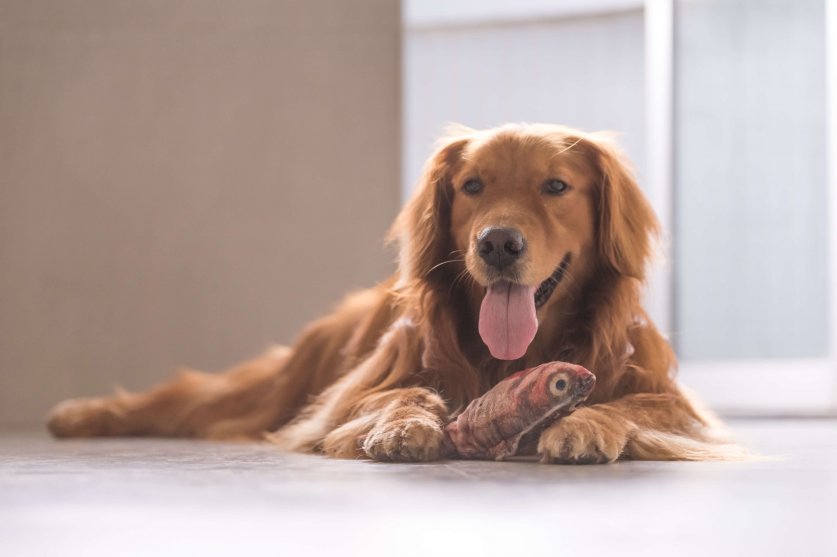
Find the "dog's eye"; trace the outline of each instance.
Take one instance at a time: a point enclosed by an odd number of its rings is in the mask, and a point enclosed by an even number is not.
[[[474,195],[479,193],[483,190],[483,185],[480,180],[473,178],[468,180],[463,184],[462,189],[465,192],[470,195]]]
[[[569,185],[565,182],[561,180],[555,179],[550,179],[544,183],[543,188],[542,187],[543,192],[549,195],[556,195],[554,196],[562,195],[569,190]]]

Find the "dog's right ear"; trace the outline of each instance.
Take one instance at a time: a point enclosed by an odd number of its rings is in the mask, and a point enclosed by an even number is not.
[[[421,178],[412,197],[401,211],[389,232],[388,238],[399,245],[399,283],[408,284],[428,280],[434,268],[449,257],[452,244],[450,236],[451,202],[453,194],[451,177],[461,159],[462,153],[471,138],[470,130],[461,129],[455,134],[442,139],[438,148],[426,164]]]

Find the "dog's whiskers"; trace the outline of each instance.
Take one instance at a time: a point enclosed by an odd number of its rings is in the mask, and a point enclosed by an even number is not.
[[[428,275],[438,268],[446,264],[458,262],[463,262],[465,261],[464,257],[463,259],[452,259],[443,261],[435,265],[426,272],[425,275],[426,276]]]
[[[470,274],[466,268],[461,271],[454,279],[451,283],[448,293],[448,300],[453,293],[453,291],[456,286],[458,282],[464,279],[468,279],[474,282],[474,278]]]
[[[435,265],[431,268],[425,273],[425,277],[431,273],[438,268],[446,264],[458,262],[464,262],[465,258],[464,257],[460,259],[458,258],[449,259],[441,262]],[[448,257],[452,257],[458,255],[464,256],[465,254],[464,250],[454,250],[448,253]]]

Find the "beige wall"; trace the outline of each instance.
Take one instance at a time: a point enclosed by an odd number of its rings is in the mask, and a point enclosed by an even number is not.
[[[64,397],[107,392],[116,382],[130,389],[145,388],[183,362],[202,369],[217,369],[257,352],[272,341],[290,342],[302,324],[330,308],[347,290],[375,283],[390,272],[392,255],[382,249],[382,237],[399,204],[399,3],[391,0],[339,0],[206,2],[202,0],[0,0],[0,422],[37,422],[52,403]]]

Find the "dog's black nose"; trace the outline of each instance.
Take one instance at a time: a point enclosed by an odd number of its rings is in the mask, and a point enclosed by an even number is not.
[[[486,263],[498,269],[502,269],[516,262],[526,250],[526,242],[521,232],[513,228],[485,227],[477,237],[479,254]]]

